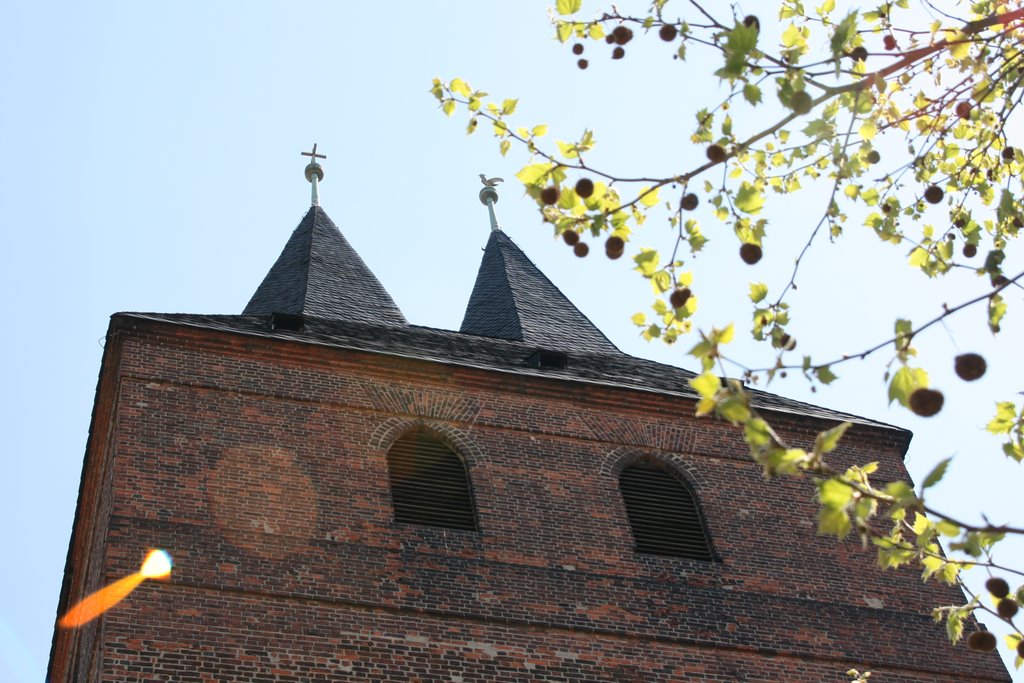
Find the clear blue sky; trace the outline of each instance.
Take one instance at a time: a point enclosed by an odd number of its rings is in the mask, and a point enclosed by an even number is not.
[[[721,92],[706,63],[684,68],[657,39],[631,46],[626,59],[613,63],[597,45],[590,47],[591,68],[580,72],[567,48],[553,41],[544,1],[439,3],[95,2],[0,3],[0,205],[3,217],[0,297],[9,325],[0,345],[6,368],[3,417],[8,446],[0,493],[4,562],[0,564],[0,679],[20,683],[43,679],[106,327],[116,311],[239,313],[309,205],[301,152],[316,141],[327,156],[321,203],[414,324],[458,328],[488,232],[487,214],[477,198],[479,172],[508,178],[497,208],[502,226],[551,279],[624,351],[694,368],[685,355],[688,341],[672,349],[639,341],[628,316],[649,304],[649,286],[629,270],[628,258],[610,263],[598,247],[582,261],[554,240],[512,178],[526,158],[516,150],[503,160],[487,130],[467,139],[464,119],[445,120],[428,91],[432,77],[462,77],[500,97],[520,97],[520,124],[550,123],[551,138],[572,139],[591,126],[599,144],[590,162],[622,173],[667,174],[683,170],[704,153],[688,144],[694,104]],[[886,403],[882,374],[887,357],[837,368],[844,381],[812,396],[798,378],[770,387],[776,392],[908,427],[916,433],[907,464],[918,481],[942,457],[958,455],[949,481],[966,494],[939,499],[973,521],[982,507],[994,522],[1019,520],[1020,468],[1001,461],[995,441],[982,432],[996,398],[1011,399],[1022,386],[1013,347],[1024,333],[1015,292],[999,346],[982,332],[983,310],[973,310],[930,333],[925,361],[948,400],[941,417],[925,421]],[[917,292],[924,278],[904,268],[905,252],[882,246],[855,221],[838,246],[817,245],[794,298],[799,349],[821,358],[859,350],[889,334],[895,315],[922,321],[979,290],[983,281],[962,274],[932,295]],[[747,330],[746,282],[761,279],[777,292],[826,199],[814,191],[769,213],[777,227],[765,245],[765,259],[753,269],[740,263],[732,233],[698,212],[712,243],[696,263],[704,326],[736,320],[740,331]],[[989,358],[990,375],[969,387],[953,377],[951,359],[958,351],[977,350]],[[636,243],[665,247],[671,233],[655,219]],[[758,362],[750,346],[738,341],[736,355]],[[1021,545],[1005,562],[1024,567]],[[904,269],[896,277],[879,279],[889,265]],[[754,130],[758,122],[737,115],[737,125]]]

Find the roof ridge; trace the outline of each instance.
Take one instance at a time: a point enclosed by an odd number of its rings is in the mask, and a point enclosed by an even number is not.
[[[554,371],[537,369],[527,364],[524,359],[532,345],[521,340],[483,337],[450,330],[412,324],[397,328],[382,326],[378,323],[331,318],[308,320],[303,332],[270,329],[264,315],[163,313],[137,312],[117,312],[110,317],[112,326],[125,319],[147,320],[294,342],[343,348],[544,378],[555,381],[576,381],[694,399],[700,398],[685,380],[695,376],[696,372],[671,364],[635,356],[622,352],[583,351],[575,354],[566,368]],[[905,428],[877,420],[809,403],[753,387],[745,387],[751,394],[752,405],[764,410],[825,420],[842,421],[893,430],[904,434],[908,442],[912,434]]]
[[[309,271],[312,261],[312,251],[316,217],[313,219],[306,234],[304,247],[305,253],[305,263],[306,277],[302,278],[301,292],[298,296],[299,306],[300,310],[304,310],[306,306],[306,300],[309,288]],[[318,208],[314,206],[311,210]],[[300,221],[300,227],[303,221]]]

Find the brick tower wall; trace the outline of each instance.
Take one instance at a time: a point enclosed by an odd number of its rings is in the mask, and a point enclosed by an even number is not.
[[[816,537],[813,486],[801,480],[765,482],[735,427],[693,416],[693,401],[632,390],[525,376],[115,317],[100,381],[62,607],[136,569],[148,548],[165,548],[176,561],[170,581],[147,581],[125,601],[83,629],[57,632],[51,663],[51,681],[643,681],[844,681],[847,668],[871,669],[878,681],[1010,680],[998,658],[950,647],[929,609],[962,600],[955,589],[921,581],[915,571],[880,571],[859,542]],[[390,444],[412,428],[427,429],[451,445],[467,463],[480,531],[457,531],[393,522],[386,459]],[[616,476],[638,458],[658,459],[679,471],[692,486],[706,519],[717,562],[635,554]],[[836,465],[880,461],[878,480],[906,479],[899,432],[859,425],[850,430],[836,454]],[[773,423],[793,446],[808,447],[825,421],[774,414]]]

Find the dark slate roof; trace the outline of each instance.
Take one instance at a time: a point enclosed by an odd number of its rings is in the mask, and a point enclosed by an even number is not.
[[[460,329],[462,333],[509,340],[523,341],[537,348],[569,352],[610,353],[619,351],[565,296],[535,265],[508,236],[499,230],[493,230],[488,241],[471,297]]]
[[[292,234],[280,255],[243,311],[243,315],[286,313],[388,325],[402,325],[407,322],[394,301],[320,206],[314,206],[308,211]]]
[[[490,338],[415,325],[383,326],[358,322],[306,317],[302,331],[272,330],[267,316],[136,313],[120,313],[115,318],[147,320],[267,338],[295,341],[507,373],[644,391],[695,399],[699,398],[687,382],[696,374],[684,369],[628,355],[614,348],[609,352],[578,351],[569,353],[566,368],[558,369],[536,367],[527,360],[537,348],[529,342]],[[883,423],[748,388],[752,405],[763,410],[873,426],[904,433],[909,443],[910,431]]]

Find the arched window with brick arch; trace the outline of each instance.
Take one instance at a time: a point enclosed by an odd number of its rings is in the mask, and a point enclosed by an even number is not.
[[[476,517],[467,469],[461,457],[444,442],[426,431],[414,431],[404,435],[394,442],[388,453],[387,460],[395,521],[455,529],[478,530]]]
[[[635,544],[635,550],[639,553],[680,557],[708,561],[714,560],[707,528],[691,487],[681,477],[657,463],[646,460],[634,463],[622,470],[618,481]]]

